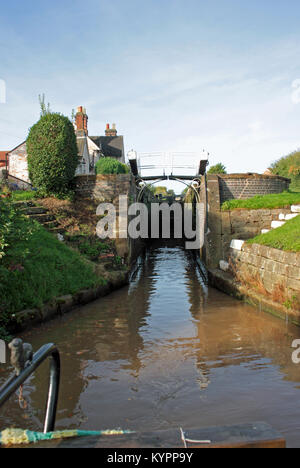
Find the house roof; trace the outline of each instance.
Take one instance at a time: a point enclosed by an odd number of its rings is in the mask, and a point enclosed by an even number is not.
[[[87,137],[87,144],[89,149],[96,151],[100,151],[100,149],[98,145],[88,136]]]
[[[20,144],[16,146],[16,147],[9,151],[9,155],[10,154],[22,146],[26,143],[26,140],[24,141]]]
[[[109,156],[119,158],[123,158],[124,154],[124,141],[123,136],[110,137],[106,136],[90,136],[89,138],[99,147],[104,155],[105,156]]]

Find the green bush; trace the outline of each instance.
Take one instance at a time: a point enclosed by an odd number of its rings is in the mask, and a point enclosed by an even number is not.
[[[293,190],[300,189],[300,150],[294,152],[289,155],[282,158],[272,164],[271,169],[272,173],[278,175],[292,179],[291,180],[291,184],[290,188]]]
[[[111,157],[104,157],[106,158],[102,158],[97,162],[96,167],[96,173],[99,174],[103,175],[114,174],[125,174],[129,173],[129,169],[126,165]]]
[[[219,163],[213,166],[208,170],[208,174],[227,174],[226,167],[221,163]]]
[[[27,141],[28,165],[30,179],[35,187],[42,193],[46,195],[67,193],[79,162],[77,143],[73,125],[67,117],[56,113],[47,113],[41,117],[39,121],[30,129],[29,135]]]
[[[109,251],[109,247],[105,244],[97,240],[93,241],[89,240],[91,241],[87,241],[80,243],[79,242],[78,248],[81,254],[86,255],[90,260],[94,260],[98,258],[101,253]]]

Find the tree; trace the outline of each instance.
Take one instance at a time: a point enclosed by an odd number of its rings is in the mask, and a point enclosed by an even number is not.
[[[47,111],[34,126],[30,129],[27,141],[28,165],[30,180],[35,187],[45,194],[62,194],[67,192],[74,177],[79,161],[78,150],[74,128],[70,120],[66,117],[57,113],[51,113]]]
[[[46,106],[45,101],[45,94],[41,95],[39,95],[39,100],[41,111],[41,117],[51,113],[50,104],[49,102]]]
[[[155,195],[159,195],[166,196],[168,195],[167,188],[163,186],[156,186],[155,189]]]
[[[169,189],[167,192],[168,196],[171,197],[175,197],[176,195],[174,190],[173,189]]]
[[[182,191],[181,196],[185,196],[187,193],[189,189],[189,187],[187,187]]]
[[[285,177],[290,178],[292,182],[290,187],[293,189],[300,189],[300,150],[299,150],[281,158],[272,164],[270,169],[273,174],[279,175]]]
[[[226,167],[221,163],[219,163],[214,166],[213,166],[209,169],[208,174],[227,174]]]

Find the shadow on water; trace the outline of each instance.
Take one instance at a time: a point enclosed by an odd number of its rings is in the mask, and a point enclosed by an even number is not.
[[[46,342],[55,342],[61,351],[62,361],[62,382],[56,428],[106,429],[119,427],[140,430],[155,430],[182,427],[188,428],[241,423],[263,420],[282,432],[291,446],[300,446],[300,409],[298,402],[300,395],[300,367],[291,362],[292,340],[299,337],[299,330],[215,290],[207,287],[192,255],[178,243],[152,243],[139,261],[129,286],[60,318],[21,335],[37,349]],[[17,395],[1,410],[0,427],[17,426],[37,430],[42,428],[48,377],[47,364],[35,374],[25,386],[24,394],[28,402],[28,410],[20,411]],[[8,376],[11,370],[7,365],[0,372],[0,385]]]

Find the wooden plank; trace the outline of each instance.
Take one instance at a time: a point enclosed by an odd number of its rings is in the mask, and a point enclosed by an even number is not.
[[[210,440],[211,444],[208,445],[187,443],[187,448],[191,449],[198,448],[286,448],[286,442],[284,438],[267,424],[259,422],[257,423],[231,426],[211,427],[184,431],[186,438],[194,440]],[[37,444],[36,447],[82,448],[126,448],[130,449],[137,448],[161,448],[159,449],[173,448],[184,449],[184,444],[181,438],[181,433],[179,428],[165,431],[129,434],[124,436],[76,438]]]

